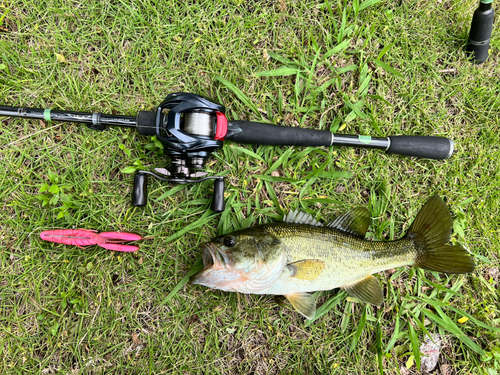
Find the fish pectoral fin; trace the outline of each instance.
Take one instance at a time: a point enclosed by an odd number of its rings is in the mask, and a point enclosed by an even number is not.
[[[328,227],[336,229],[353,234],[359,237],[364,239],[371,220],[371,216],[370,211],[363,207],[357,207],[343,214],[333,221],[327,224],[327,228]]]
[[[362,301],[378,306],[382,305],[383,298],[383,294],[382,289],[379,282],[373,275],[369,275],[360,281],[354,284],[347,286],[340,287],[351,295],[358,298]]]
[[[307,260],[303,260],[292,263],[287,266],[291,273],[291,276],[299,279],[306,280],[310,280],[308,281],[314,280],[319,277],[319,276],[323,270],[325,265],[324,261],[319,260],[315,259],[309,259]]]
[[[315,317],[316,309],[316,303],[313,295],[308,293],[294,293],[286,295],[286,297],[297,311],[304,316],[309,319],[313,319]]]

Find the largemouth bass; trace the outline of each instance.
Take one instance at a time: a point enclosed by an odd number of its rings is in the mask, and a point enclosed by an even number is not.
[[[443,200],[435,194],[425,204],[404,236],[396,241],[368,241],[364,239],[371,218],[370,211],[361,207],[351,210],[324,226],[304,212],[292,212],[284,217],[284,222],[259,225],[217,237],[200,246],[205,268],[192,277],[192,282],[214,289],[232,292],[259,294],[284,295],[299,313],[310,319],[315,318],[316,304],[310,292],[341,288],[362,301],[376,305],[382,305],[383,293],[378,280],[372,274],[389,269],[410,265],[433,271],[456,274],[473,272],[474,263],[468,252],[460,245],[446,245],[450,240],[453,222],[449,211]]]

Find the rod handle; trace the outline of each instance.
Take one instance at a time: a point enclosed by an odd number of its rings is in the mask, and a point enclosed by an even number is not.
[[[328,131],[302,128],[283,126],[257,122],[243,121],[231,121],[229,124],[230,131],[225,139],[239,143],[247,144],[283,146],[326,146],[330,146],[332,141],[332,133]],[[238,132],[232,131],[238,128]]]
[[[441,160],[449,158],[453,154],[454,146],[453,141],[445,137],[429,136],[389,136],[390,144],[387,153],[418,157],[420,158],[424,158]]]

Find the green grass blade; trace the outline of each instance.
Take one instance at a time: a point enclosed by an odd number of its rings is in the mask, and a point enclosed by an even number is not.
[[[391,339],[388,344],[385,350],[386,354],[387,353],[391,350],[398,338],[399,332],[400,321],[400,317],[399,313],[396,317],[396,319],[393,333]]]
[[[435,288],[435,289],[448,293],[458,296],[461,296],[461,293],[452,290],[448,288],[447,288],[441,284],[433,282],[427,279],[422,280]]]
[[[371,74],[368,74],[362,82],[359,87],[357,91],[357,95],[362,96],[366,95],[371,79]]]
[[[282,213],[281,207],[279,203],[278,199],[274,190],[270,182],[266,181],[265,180],[266,189],[277,210],[278,210],[278,212]]]
[[[377,58],[377,60],[381,60],[384,55],[391,49],[394,44],[395,43],[390,43],[392,44],[387,44],[381,51],[378,55]]]
[[[207,210],[200,218],[193,223],[190,224],[181,230],[175,233],[163,240],[164,243],[168,243],[178,238],[183,236],[186,233],[190,231],[201,227],[207,223],[211,220],[213,215],[215,214],[209,210]]]
[[[413,354],[415,359],[416,365],[418,370],[420,370],[420,349],[419,351],[420,344],[417,336],[414,330],[412,323],[409,320],[408,322],[409,336],[411,344]]]
[[[232,227],[230,218],[231,208],[236,198],[235,194],[231,194],[227,200],[226,202],[225,209],[222,213],[219,220],[218,229],[218,233],[219,235],[227,233],[230,229]]]
[[[306,321],[305,326],[307,327],[314,323],[314,321],[315,321],[330,311],[343,301],[347,294],[346,292],[340,291],[321,306],[317,309],[314,319]]]
[[[295,183],[303,181],[304,180],[299,180],[291,178],[283,177],[279,177],[264,175],[254,175],[254,178],[258,178],[264,181],[271,182],[286,182]]]
[[[425,297],[424,296],[420,297],[415,296],[414,299],[421,301],[434,307],[437,306],[441,307],[445,306],[449,306],[449,304],[448,302],[444,302],[437,299],[433,299]]]
[[[318,59],[321,50],[319,47],[318,49],[311,65],[309,69],[309,73],[307,78],[305,90],[304,89],[305,93],[309,92],[309,88],[311,84],[313,77],[315,74],[315,70]],[[311,112],[316,110],[312,104],[314,104],[312,103],[308,106]],[[306,95],[303,95],[303,99],[301,103],[302,106],[306,105],[305,104],[305,99]],[[307,113],[309,112],[308,110]]]
[[[343,171],[320,171],[317,175],[317,177],[324,178],[336,179],[339,178],[350,178],[354,176],[355,175],[351,172]]]
[[[328,50],[322,57],[323,60],[327,59],[333,55],[334,55],[340,52],[346,48],[350,45],[351,41],[350,39],[346,40],[336,46],[332,49]]]
[[[312,198],[306,197],[301,200],[301,204],[303,203],[307,205],[311,205],[319,203],[327,205],[334,204],[340,204],[345,203],[341,201],[336,199],[324,198]]]
[[[301,199],[305,194],[309,193],[309,190],[312,185],[316,182],[317,178],[316,176],[311,176],[313,177],[308,178],[306,183],[302,188],[299,194],[299,199]]]
[[[243,153],[251,157],[261,161],[261,162],[265,162],[263,158],[254,152],[250,150],[243,147],[238,146],[234,144],[232,144],[231,147],[232,148],[236,151]]]
[[[338,74],[342,74],[345,73],[352,71],[354,71],[358,69],[358,66],[356,65],[350,65],[348,66],[336,69]]]
[[[382,340],[382,334],[380,322],[378,319],[376,326],[376,342],[377,356],[379,371],[380,375],[384,375],[383,366],[383,361]]]
[[[362,333],[364,327],[366,323],[366,315],[368,307],[365,307],[362,315],[357,327],[355,335],[351,344],[349,352],[352,353],[356,346]]]
[[[268,71],[263,71],[255,73],[254,75],[258,77],[272,77],[283,76],[296,75],[302,72],[303,71],[297,68],[283,67],[281,67],[276,69]]]
[[[271,173],[277,169],[281,166],[287,161],[289,160],[290,155],[294,152],[295,152],[294,148],[290,147],[278,158],[266,172],[266,175]]]
[[[0,25],[2,25],[5,18],[10,11],[10,9],[6,9],[6,10],[2,16],[0,18]]]
[[[387,72],[392,74],[400,78],[404,78],[404,76],[389,65],[377,59],[372,61],[379,67],[383,69]]]
[[[290,60],[285,58],[278,54],[274,52],[270,51],[268,51],[268,56],[282,63],[286,66],[294,68],[297,68],[298,66],[297,64]]]
[[[342,40],[343,40],[346,33],[347,16],[346,12],[346,8],[342,9],[342,19],[340,28],[338,34],[337,38],[337,42],[340,44]]]
[[[187,186],[188,185],[179,185],[175,186],[164,193],[159,197],[158,196],[157,201],[161,201],[166,198],[177,193],[181,190]]]
[[[192,267],[188,272],[179,282],[169,293],[165,298],[160,304],[161,305],[165,305],[171,298],[177,294],[180,289],[188,283],[191,277],[192,276],[196,273],[203,269],[203,262],[202,257],[198,257]]]
[[[491,331],[498,333],[500,333],[500,328],[490,326],[480,321],[474,317],[470,314],[452,306],[448,306],[450,307],[448,308],[454,311],[458,314],[468,318],[468,319],[472,321],[479,326]]]
[[[439,326],[454,335],[467,346],[478,354],[483,355],[484,351],[466,335],[463,332],[452,320],[445,315],[439,307],[435,307],[436,311],[442,316],[439,317],[427,309],[422,309],[422,311],[429,319],[433,321]]]
[[[367,1],[363,1],[359,6],[359,11],[363,11],[363,10],[385,0],[365,0]]]
[[[216,79],[224,85],[231,91],[248,107],[256,114],[261,118],[261,115],[257,108],[249,98],[239,89],[233,84],[227,80],[219,76],[216,76],[215,79]]]

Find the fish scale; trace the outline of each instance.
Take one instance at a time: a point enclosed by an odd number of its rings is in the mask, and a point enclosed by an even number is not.
[[[285,295],[291,292],[309,292],[321,290],[327,290],[355,283],[367,275],[379,272],[384,270],[413,264],[417,255],[417,250],[413,240],[406,238],[400,240],[384,242],[376,241],[368,241],[339,230],[322,227],[298,224],[276,223],[261,226],[263,230],[279,239],[281,243],[281,250],[287,254],[287,263],[289,264],[305,259],[317,259],[325,262],[325,267],[318,278],[314,280],[303,280],[292,277],[289,272],[283,272],[282,276],[266,293],[270,294]]]

